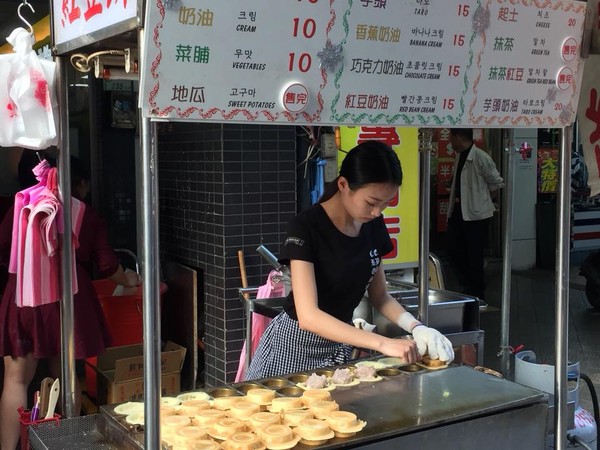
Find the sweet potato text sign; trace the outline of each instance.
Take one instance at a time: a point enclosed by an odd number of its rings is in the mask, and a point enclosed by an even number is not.
[[[582,68],[579,55],[586,3],[563,0],[467,0],[456,3],[440,0],[417,0],[410,2],[375,0],[278,0],[232,1],[151,0],[148,5],[144,46],[146,57],[142,70],[141,106],[146,117],[180,120],[301,124],[338,124],[500,127],[560,127],[574,122]]]

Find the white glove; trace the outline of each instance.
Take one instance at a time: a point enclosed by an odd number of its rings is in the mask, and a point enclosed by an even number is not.
[[[423,355],[428,354],[431,359],[438,359],[447,363],[453,362],[454,357],[454,353],[452,345],[449,340],[436,329],[419,324],[412,329],[412,334],[420,354]]]
[[[371,324],[365,321],[364,319],[360,318],[355,318],[357,319],[353,319],[353,323],[356,328],[362,329],[366,331],[372,332],[376,329],[376,325]]]

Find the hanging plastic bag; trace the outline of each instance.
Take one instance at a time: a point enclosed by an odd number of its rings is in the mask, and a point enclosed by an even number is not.
[[[34,36],[22,28],[16,28],[6,40],[13,46],[14,53],[0,56],[0,120],[2,124],[0,128],[0,146],[12,147],[17,146],[36,150],[46,148],[57,143],[57,134],[55,120],[56,115],[53,109],[57,104],[54,92],[55,62],[39,59],[33,49]]]

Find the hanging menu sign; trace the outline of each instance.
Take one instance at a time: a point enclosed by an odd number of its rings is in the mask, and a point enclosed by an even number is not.
[[[145,117],[173,120],[329,125],[346,124],[376,125],[498,127],[561,127],[574,122],[584,62],[580,58],[586,3],[566,0],[470,0],[455,2],[440,0],[387,1],[383,0],[151,0],[147,8],[140,101]]]

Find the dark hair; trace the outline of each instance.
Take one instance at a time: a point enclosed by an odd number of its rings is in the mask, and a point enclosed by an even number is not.
[[[401,186],[403,177],[401,164],[394,150],[389,146],[379,141],[369,140],[358,145],[349,151],[342,163],[338,177],[328,185],[319,201],[321,203],[331,198],[338,191],[337,180],[341,176],[347,179],[351,190],[356,190],[367,184],[376,183],[388,183]]]
[[[36,185],[38,181],[32,171],[38,165],[42,159],[46,159],[52,168],[57,166],[57,160],[51,156],[43,152],[36,152],[28,150],[24,150],[18,165],[18,176],[20,185],[22,189]],[[90,180],[89,171],[78,157],[71,155],[70,160],[71,184],[72,189],[84,180]]]
[[[473,141],[473,129],[471,128],[452,128],[451,127],[450,132],[452,135],[462,137],[467,139],[471,141]]]
[[[28,149],[24,149],[18,163],[18,177],[20,188],[24,189],[38,184],[38,181],[32,171],[34,167],[40,163],[41,159],[45,158],[45,155]]]
[[[91,179],[87,168],[77,156],[71,155],[70,160],[71,184],[72,188],[78,185],[83,181],[87,181]]]

